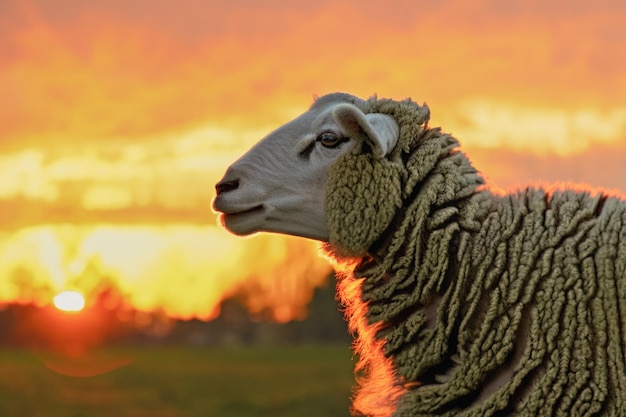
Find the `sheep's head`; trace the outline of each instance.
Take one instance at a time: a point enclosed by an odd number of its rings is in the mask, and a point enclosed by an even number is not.
[[[228,168],[224,177],[216,186],[215,210],[221,213],[221,222],[230,231],[239,235],[247,235],[259,231],[274,232],[310,238],[331,243],[340,254],[347,255],[363,255],[390,223],[396,209],[400,204],[400,180],[397,166],[388,159],[398,140],[399,128],[395,119],[388,114],[364,112],[369,103],[347,94],[336,93],[318,98],[308,111],[268,135]]]

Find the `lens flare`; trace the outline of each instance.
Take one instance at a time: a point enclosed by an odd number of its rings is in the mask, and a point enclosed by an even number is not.
[[[56,308],[62,311],[69,312],[79,312],[83,310],[85,305],[85,301],[83,295],[76,291],[64,291],[54,296],[53,302]]]

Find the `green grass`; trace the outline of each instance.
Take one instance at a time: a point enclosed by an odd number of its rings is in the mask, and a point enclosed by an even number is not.
[[[346,346],[308,346],[301,347],[225,348],[129,348],[105,351],[107,358],[132,358],[131,364],[100,375],[89,377],[71,377],[58,374],[45,367],[40,356],[20,350],[0,350],[0,417],[202,417],[299,416],[349,416],[349,399],[353,382],[351,354]]]

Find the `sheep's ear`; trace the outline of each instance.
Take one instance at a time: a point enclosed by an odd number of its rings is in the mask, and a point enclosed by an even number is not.
[[[398,140],[399,128],[397,123],[391,116],[378,113],[365,114],[358,108],[351,104],[342,104],[335,105],[332,111],[333,116],[343,135],[350,138],[363,140],[370,145],[375,155],[381,157],[387,156],[395,146]]]

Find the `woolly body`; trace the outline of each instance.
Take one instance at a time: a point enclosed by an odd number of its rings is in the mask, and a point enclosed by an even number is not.
[[[365,144],[341,156],[330,168],[324,196],[329,238],[325,246],[338,271],[338,293],[355,339],[359,385],[353,401],[354,412],[369,416],[626,416],[626,276],[626,204],[618,198],[568,190],[550,192],[533,188],[514,194],[496,194],[487,188],[452,136],[427,127],[428,109],[407,100],[401,102],[373,98],[367,101],[351,101],[365,113],[389,114],[400,126],[397,143],[388,155],[380,156]]]
[[[356,190],[360,196],[381,195],[381,187],[402,198],[381,198],[373,203],[376,213],[394,213],[387,234],[378,237],[370,258],[364,257],[340,273],[339,293],[352,328],[359,339],[355,345],[360,356],[361,386],[353,402],[356,410],[370,416],[485,416],[498,415],[541,416],[625,415],[626,411],[626,366],[624,357],[626,305],[625,255],[626,207],[620,199],[566,190],[552,193],[533,188],[517,194],[497,195],[481,186],[482,181],[465,156],[453,149],[458,145],[455,139],[435,129],[416,131],[415,122],[404,131],[400,121],[400,161],[399,178],[384,177],[387,186],[372,181],[360,184],[375,190]],[[353,164],[349,155],[332,167],[327,198],[332,202]],[[329,251],[350,251],[363,223],[337,225],[346,240],[332,242]],[[415,105],[376,100],[369,103],[376,112],[395,111],[395,118],[407,117]],[[350,216],[337,216],[349,223]],[[347,201],[344,193],[338,201]]]

